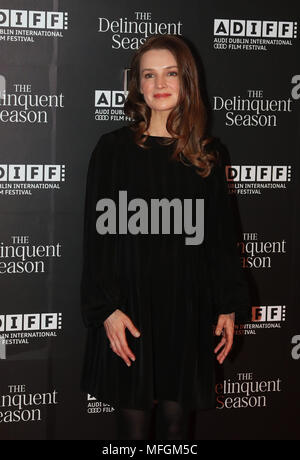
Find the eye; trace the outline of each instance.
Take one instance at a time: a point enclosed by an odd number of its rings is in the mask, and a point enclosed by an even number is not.
[[[175,71],[170,71],[169,74],[173,74],[173,76],[177,76],[179,74]]]
[[[154,75],[150,73],[148,73],[144,75],[144,78],[148,78],[148,76]]]

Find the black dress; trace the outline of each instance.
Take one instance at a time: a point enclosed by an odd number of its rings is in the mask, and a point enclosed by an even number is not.
[[[161,137],[149,137],[146,142],[151,148],[147,150],[135,145],[130,127],[123,127],[102,135],[91,156],[87,177],[84,228],[83,266],[81,286],[81,305],[84,324],[88,328],[81,383],[82,390],[115,407],[142,409],[150,409],[156,399],[174,400],[191,409],[214,408],[214,369],[215,363],[213,327],[219,314],[235,312],[237,321],[248,320],[250,303],[248,290],[238,254],[236,234],[231,206],[227,192],[224,167],[215,166],[207,179],[196,174],[193,166],[170,160],[172,146],[161,145]],[[177,198],[182,202],[182,216],[188,203],[194,203],[194,216],[196,199],[204,199],[204,240],[198,245],[186,243],[187,232],[183,224],[181,233],[175,233],[175,223],[155,234],[150,224],[153,215],[151,202],[154,198],[171,200]],[[123,204],[137,198],[143,199],[148,206],[148,223],[143,219],[145,233],[134,234],[135,228],[141,225],[141,221],[130,222],[128,234],[122,233],[117,224],[115,234],[100,234],[95,222],[103,212],[96,210],[96,203],[103,198],[113,199],[118,214],[122,206],[122,214],[119,220],[130,219],[140,208],[135,208],[133,201],[126,215]],[[117,308],[128,315],[141,334],[137,339],[126,329],[127,343],[137,358],[129,367],[111,348],[102,322]]]

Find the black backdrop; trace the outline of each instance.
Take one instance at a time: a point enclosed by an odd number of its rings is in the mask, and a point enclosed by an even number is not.
[[[202,2],[191,0],[167,2],[80,0],[0,0],[0,125],[1,147],[0,182],[0,272],[1,292],[0,327],[0,439],[16,440],[21,439],[115,439],[115,410],[103,401],[96,401],[79,392],[79,382],[85,335],[79,307],[83,205],[87,165],[92,150],[101,134],[126,124],[122,108],[124,100],[124,75],[134,51],[149,33],[177,33],[189,39],[202,60],[213,134],[219,137],[228,149],[228,190],[236,201],[240,226],[241,261],[249,279],[252,295],[253,316],[251,324],[236,325],[235,346],[230,358],[218,372],[217,399],[216,410],[196,413],[196,440],[243,439],[299,439],[299,398],[300,328],[298,268],[299,246],[299,101],[300,97],[299,42],[299,4],[295,2],[222,1],[216,0]]]

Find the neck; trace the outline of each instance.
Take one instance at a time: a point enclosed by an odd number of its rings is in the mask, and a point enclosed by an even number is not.
[[[147,133],[148,134],[152,136],[169,137],[171,137],[169,132],[167,131],[166,126],[167,119],[170,112],[171,111],[158,111],[152,110],[151,115],[150,124]]]

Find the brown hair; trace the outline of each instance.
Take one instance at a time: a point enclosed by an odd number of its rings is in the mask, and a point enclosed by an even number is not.
[[[180,81],[179,97],[177,106],[173,108],[168,117],[166,128],[173,138],[160,141],[164,144],[171,144],[176,140],[172,158],[194,166],[196,173],[205,178],[209,175],[213,166],[219,159],[218,151],[214,151],[208,146],[213,138],[207,135],[207,112],[200,89],[198,73],[195,60],[189,47],[182,38],[175,35],[156,35],[150,37],[138,50],[132,58],[130,77],[128,88],[128,95],[124,105],[124,113],[134,120],[130,127],[134,133],[134,140],[139,146],[146,148],[145,143],[148,137],[143,134],[149,127],[151,115],[151,110],[144,100],[143,96],[140,92],[140,62],[143,54],[152,49],[168,49],[174,56],[178,64],[178,70]]]

